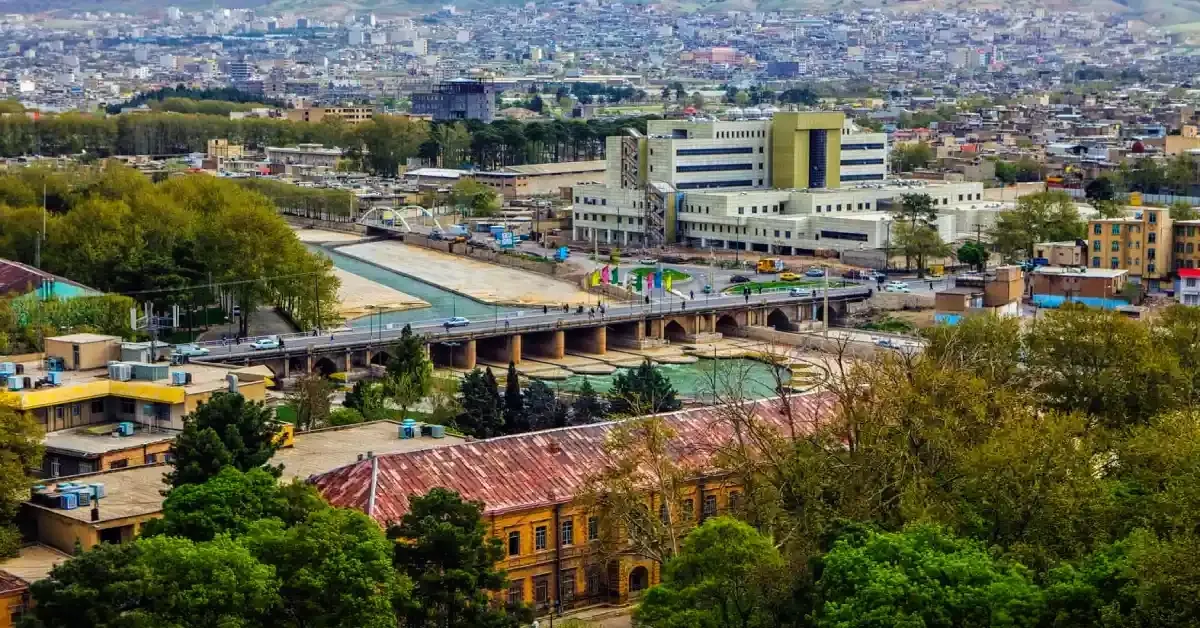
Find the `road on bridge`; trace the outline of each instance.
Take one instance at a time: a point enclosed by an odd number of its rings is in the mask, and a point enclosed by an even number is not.
[[[474,319],[466,326],[446,328],[442,319],[410,323],[412,330],[434,342],[448,342],[456,340],[509,334],[596,326],[597,322],[618,323],[650,317],[684,314],[709,313],[746,307],[821,302],[826,296],[822,289],[804,296],[793,296],[786,291],[748,295],[698,295],[696,299],[663,298],[637,303],[606,305],[604,315],[597,310],[593,317],[586,309],[580,314],[573,308],[566,314],[560,309],[551,309],[547,312],[524,310],[496,314],[491,317]],[[398,339],[404,326],[395,324],[372,329],[368,328],[346,329],[323,333],[317,336],[300,333],[279,336],[285,345],[280,349],[255,350],[251,345],[255,338],[244,339],[241,344],[217,342],[198,343],[210,351],[210,355],[194,359],[215,362],[307,353],[309,349],[322,350],[360,347],[368,344],[385,345]],[[862,285],[828,290],[829,300],[865,299],[872,291]]]

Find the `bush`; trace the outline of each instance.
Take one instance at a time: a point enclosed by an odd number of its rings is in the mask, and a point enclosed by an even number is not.
[[[329,426],[342,426],[363,423],[365,420],[364,416],[357,410],[343,407],[333,410],[329,415],[327,421]]]

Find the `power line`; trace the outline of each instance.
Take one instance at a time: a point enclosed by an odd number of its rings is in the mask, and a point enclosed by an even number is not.
[[[207,282],[197,285],[190,285],[185,287],[121,292],[110,292],[105,294],[125,296],[131,296],[162,293],[181,292],[191,291],[200,288],[209,288],[240,285],[283,279],[324,275],[324,272],[315,271],[309,272],[270,276],[260,278],[211,283]]]

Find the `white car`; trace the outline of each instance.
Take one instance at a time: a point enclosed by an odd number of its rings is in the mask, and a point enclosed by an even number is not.
[[[279,337],[271,336],[269,337],[261,338],[251,343],[252,349],[259,350],[263,350],[278,349],[280,345],[278,338]]]
[[[901,288],[908,289],[909,287],[908,283],[900,281],[891,281],[887,283],[887,288]]]
[[[893,282],[884,287],[884,291],[894,293],[911,293],[912,291],[907,285],[900,282]]]
[[[813,292],[814,291],[806,289],[798,288],[791,288],[788,293],[789,296],[796,297],[807,297],[812,296]]]
[[[470,320],[464,317],[454,317],[445,321],[443,325],[447,327],[461,327],[466,326],[470,324]]]

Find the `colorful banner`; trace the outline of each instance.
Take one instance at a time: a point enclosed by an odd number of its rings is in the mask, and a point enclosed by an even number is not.
[[[611,282],[614,284],[620,284],[619,275],[619,267],[614,267],[611,272]]]
[[[633,275],[633,281],[632,285],[637,292],[642,292],[643,289],[642,284],[642,275]]]
[[[609,265],[605,265],[600,271],[601,275],[601,282],[605,284],[611,283],[611,277]]]
[[[592,286],[598,285],[600,281],[600,272],[597,270],[591,274],[590,282]]]
[[[665,290],[670,291],[672,287],[672,276],[668,275],[665,279]]]
[[[654,288],[658,289],[662,288],[663,275],[661,271],[654,273]]]

